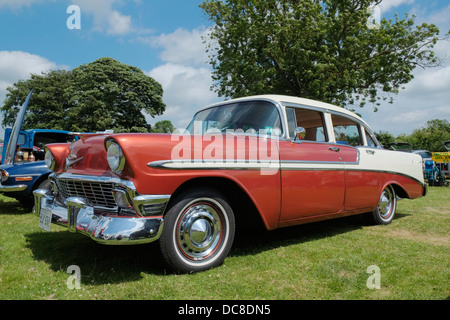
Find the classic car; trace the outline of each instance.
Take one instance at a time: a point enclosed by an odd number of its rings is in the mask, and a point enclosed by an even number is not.
[[[69,231],[81,233],[100,243],[113,245],[146,243],[158,240],[163,255],[169,266],[180,272],[195,272],[218,266],[224,261],[232,245],[236,228],[243,223],[250,225],[261,222],[268,230],[327,219],[366,213],[378,224],[389,224],[394,217],[398,198],[414,199],[425,195],[426,191],[423,175],[421,157],[414,154],[385,150],[378,143],[373,132],[363,119],[343,108],[321,102],[289,96],[263,95],[230,100],[209,106],[197,112],[185,132],[177,134],[80,134],[80,140],[72,144],[47,144],[45,158],[48,166],[53,172],[50,176],[51,188],[34,191],[36,212],[39,216],[39,226],[49,232],[51,223],[67,227]]]
[[[19,111],[14,127],[5,129],[4,139],[4,145],[0,165],[0,193],[18,200],[21,204],[26,206],[34,204],[33,191],[48,184],[47,178],[51,172],[46,165],[44,159],[44,146],[49,143],[60,142],[66,142],[71,140],[71,136],[69,131],[45,129],[38,129],[20,130],[29,100],[28,98]],[[31,92],[28,96],[31,97]]]

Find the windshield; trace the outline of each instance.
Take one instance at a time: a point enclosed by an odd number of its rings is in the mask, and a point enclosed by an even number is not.
[[[197,113],[187,129],[188,133],[195,134],[215,133],[219,132],[224,133],[231,132],[252,134],[277,135],[282,135],[280,116],[277,109],[272,103],[264,101],[251,101],[249,102],[242,102],[223,105],[206,109]]]

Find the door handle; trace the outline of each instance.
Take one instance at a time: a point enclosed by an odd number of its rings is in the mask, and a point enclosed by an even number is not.
[[[340,152],[340,148],[338,147],[329,147],[329,150],[332,151],[336,152]]]
[[[371,155],[374,155],[375,153],[375,151],[373,150],[366,150],[366,154],[367,153]]]

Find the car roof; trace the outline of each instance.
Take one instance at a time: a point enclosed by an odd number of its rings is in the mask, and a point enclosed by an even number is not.
[[[212,104],[200,109],[199,111],[224,104],[225,103],[230,103],[246,101],[255,100],[268,100],[278,104],[286,105],[291,104],[301,105],[315,107],[331,111],[348,115],[357,119],[363,123],[368,126],[368,124],[359,116],[355,113],[349,110],[342,107],[319,101],[305,98],[283,95],[278,95],[269,94],[265,95],[256,95],[239,98],[232,99]]]

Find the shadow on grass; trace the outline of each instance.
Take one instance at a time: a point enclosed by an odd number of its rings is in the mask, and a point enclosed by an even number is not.
[[[26,214],[31,212],[32,210],[32,206],[26,206],[11,198],[1,198],[0,201],[0,214]]]
[[[287,246],[294,244],[304,243],[345,233],[360,229],[366,226],[373,225],[365,215],[356,215],[346,217],[299,225],[282,228],[270,231],[259,229],[243,229],[238,231],[236,235],[234,244],[230,254],[234,256],[242,256],[260,253],[261,252],[271,250],[278,247]],[[409,214],[397,213],[395,219],[400,219],[409,216]]]
[[[79,267],[82,275],[81,282],[87,285],[97,285],[111,283],[119,283],[132,281],[136,281],[142,278],[142,273],[161,275],[166,274],[166,267],[162,256],[160,252],[158,243],[127,246],[115,246],[99,244],[85,236],[80,234],[71,233],[68,231],[61,231],[59,232],[41,232],[26,234],[27,247],[31,250],[35,258],[48,264],[53,271],[66,271],[69,266],[74,265]]]
[[[98,285],[110,283],[118,283],[136,281],[142,278],[142,273],[157,275],[172,275],[173,273],[166,265],[160,251],[158,242],[143,245],[127,246],[111,246],[99,244],[85,236],[80,234],[71,233],[67,231],[51,231],[26,234],[27,247],[31,249],[35,258],[48,264],[53,271],[66,271],[69,266],[74,265],[79,266],[82,273],[81,282],[87,285]],[[362,215],[354,216],[301,225],[283,228],[272,231],[268,231],[261,229],[241,230],[237,232],[230,256],[247,256],[274,249],[279,247],[308,242],[353,231],[368,225],[367,221]],[[397,219],[408,215],[398,214]]]

